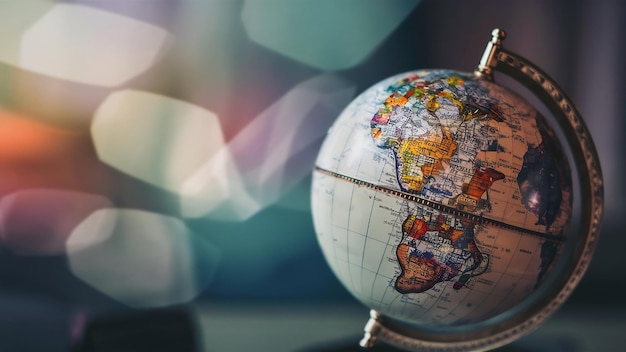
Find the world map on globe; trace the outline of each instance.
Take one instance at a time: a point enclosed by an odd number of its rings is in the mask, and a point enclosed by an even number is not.
[[[538,112],[521,98],[507,89],[469,74],[453,71],[434,70],[404,73],[380,82],[364,92],[345,109],[330,130],[318,157],[313,177],[312,202],[314,223],[320,245],[327,261],[339,279],[354,296],[366,305],[390,317],[416,324],[451,326],[480,322],[504,312],[522,301],[538,288],[554,265],[567,233],[572,209],[572,185],[570,168],[557,138]]]

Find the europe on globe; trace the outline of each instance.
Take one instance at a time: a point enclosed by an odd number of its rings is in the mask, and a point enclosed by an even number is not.
[[[515,93],[479,75],[446,70],[423,70],[404,73],[384,80],[363,92],[338,117],[324,141],[313,172],[312,211],[318,241],[327,262],[348,291],[366,306],[387,317],[427,331],[454,331],[457,327],[479,326],[519,305],[543,285],[561,254],[570,232],[573,203],[572,171],[565,151],[556,133],[536,109]]]

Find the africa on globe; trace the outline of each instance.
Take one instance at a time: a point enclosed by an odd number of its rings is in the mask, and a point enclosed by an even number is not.
[[[438,339],[441,332],[463,346],[468,330],[483,329],[487,340],[475,345],[479,347],[494,345],[511,338],[509,332],[490,342],[488,323],[500,319],[515,307],[524,305],[528,297],[541,289],[561,256],[571,235],[574,189],[568,156],[556,133],[536,109],[515,93],[484,76],[448,70],[419,70],[405,73],[386,79],[363,92],[338,117],[322,145],[313,174],[312,209],[317,238],[326,260],[338,278],[352,295],[373,311],[373,320],[380,315],[425,332],[424,337]],[[485,57],[491,60],[501,32],[496,30]],[[542,76],[534,80],[545,82]]]

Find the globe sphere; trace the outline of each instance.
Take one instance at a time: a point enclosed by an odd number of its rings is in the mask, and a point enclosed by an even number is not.
[[[362,303],[388,317],[407,323],[429,327],[453,327],[480,323],[495,317],[520,304],[543,284],[553,268],[565,241],[572,214],[572,176],[567,158],[554,132],[535,108],[510,90],[472,74],[446,70],[429,70],[404,73],[385,80],[366,90],[343,111],[329,131],[316,161],[312,189],[312,211],[318,241],[326,260],[340,281]]]

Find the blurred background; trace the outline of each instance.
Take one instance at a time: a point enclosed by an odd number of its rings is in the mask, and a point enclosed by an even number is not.
[[[174,307],[192,311],[198,330],[198,344],[205,351],[269,350],[332,350],[333,342],[359,335],[368,310],[356,303],[333,276],[317,245],[310,212],[310,175],[319,146],[336,116],[360,92],[390,75],[419,68],[445,68],[472,72],[495,26],[507,31],[506,48],[531,60],[554,78],[576,103],[595,140],[605,177],[606,213],[599,245],[590,270],[553,324],[539,330],[523,347],[549,346],[552,350],[591,350],[593,342],[576,340],[574,322],[598,318],[594,332],[608,347],[626,340],[614,331],[624,330],[626,275],[621,271],[626,239],[622,234],[624,188],[622,181],[626,111],[622,102],[626,45],[621,34],[626,30],[626,4],[617,0],[538,1],[328,0],[306,1],[272,0],[91,0],[57,1],[0,1],[0,271],[0,351],[64,351],[84,333],[87,322],[96,317]],[[571,339],[545,340],[555,334]]]

